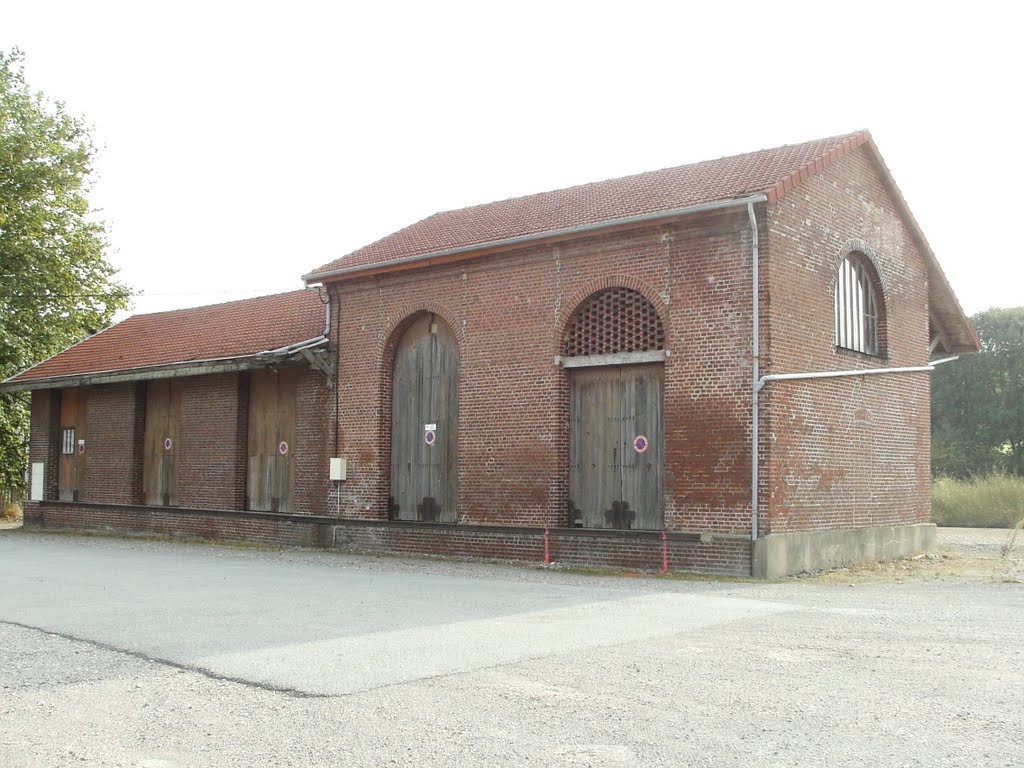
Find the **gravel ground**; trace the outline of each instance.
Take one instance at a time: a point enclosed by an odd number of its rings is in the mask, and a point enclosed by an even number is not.
[[[1005,559],[1000,553],[1008,532],[940,530],[936,557],[769,583],[597,577],[491,565],[344,556],[312,551],[267,551],[13,533],[0,534],[0,569],[8,594],[0,593],[0,766],[324,766],[328,765],[607,766],[1021,766],[1024,762],[1024,591],[1018,582],[1021,541]],[[7,568],[19,556],[70,550],[89,564],[143,556],[232,573],[266,573],[284,589],[306,577],[367,580],[376,589],[393,579],[444,586],[421,618],[405,608],[394,618],[440,641],[437,654],[464,653],[471,663],[454,673],[414,676],[336,696],[267,689],[258,682],[259,669],[234,681],[98,639],[99,629],[76,635],[78,585],[35,574],[25,581]],[[622,605],[738,607],[704,623],[681,621],[669,631],[643,631],[654,615],[622,625],[622,642],[568,643],[494,664],[473,661],[477,648],[461,648],[468,613],[481,614],[477,622],[553,621],[553,611],[580,610],[597,600],[608,609],[608,632],[625,615]],[[61,634],[14,623],[23,610],[8,592],[32,589],[36,600],[64,607]],[[137,615],[149,623],[164,615],[155,609],[123,614],[123,634],[151,638],[152,626],[130,626]],[[79,578],[114,596],[123,587],[92,564]],[[385,659],[397,633],[373,631],[360,636],[377,642]],[[205,641],[245,645],[249,614],[238,613],[237,638]],[[160,627],[171,637],[197,629],[185,618]],[[340,661],[313,653],[306,665],[327,670]],[[331,635],[322,615],[312,613],[309,632]],[[501,602],[501,611],[475,608],[480,597]],[[239,588],[226,578],[208,591]],[[511,631],[494,644],[513,645]],[[357,667],[364,658],[339,659]]]
[[[818,580],[829,583],[902,582],[906,581],[935,580],[957,582],[1024,582],[1024,532],[1001,529],[967,528],[938,528],[935,549],[931,553],[889,563],[880,563],[839,570],[813,576]]]

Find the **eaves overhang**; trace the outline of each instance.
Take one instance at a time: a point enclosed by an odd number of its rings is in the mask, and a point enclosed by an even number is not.
[[[569,228],[550,230],[508,238],[472,244],[443,250],[411,255],[402,258],[307,274],[301,278],[307,286],[353,277],[422,267],[433,263],[472,258],[539,242],[562,240],[586,234],[633,227],[696,214],[740,207],[755,203],[764,203],[768,198],[763,194],[754,194],[642,215],[601,221]]]
[[[275,366],[302,359],[302,352],[312,350],[327,344],[327,339],[322,336],[277,349],[241,356],[177,362],[158,365],[96,371],[47,377],[20,379],[16,376],[0,383],[0,393],[81,387],[107,384],[164,379],[271,368]]]

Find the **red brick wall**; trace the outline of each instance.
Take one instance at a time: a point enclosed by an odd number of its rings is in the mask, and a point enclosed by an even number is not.
[[[425,523],[385,522],[367,525],[350,522],[334,526],[333,546],[346,551],[396,553],[420,556],[442,556],[477,559],[496,559],[540,565],[546,562],[564,567],[614,569],[655,573],[662,572],[666,563],[670,572],[699,572],[726,575],[748,575],[750,571],[750,541],[744,537],[729,537],[706,541],[691,535],[669,534],[664,541],[658,532],[587,531],[576,529],[551,529],[548,533],[546,554],[544,529],[486,526],[468,524],[440,525]]]
[[[329,474],[329,458],[332,454],[334,411],[333,389],[329,388],[324,374],[307,369],[299,378],[296,388],[296,421],[293,466],[294,476],[294,501],[293,512],[297,514],[320,515],[327,514],[327,504],[330,487]]]
[[[809,180],[768,208],[767,313],[771,326],[762,361],[762,373],[917,366],[927,364],[928,284],[925,262],[898,212],[867,149],[863,147]],[[927,372],[826,380],[769,383],[762,396],[762,455],[767,454],[760,488],[767,512],[762,532],[927,522],[930,516],[930,381]],[[886,311],[887,348],[880,357],[835,349],[834,294],[838,264],[853,249],[869,256],[879,274]]]
[[[220,512],[173,508],[53,502],[30,505],[26,510],[26,525],[33,528],[83,530],[159,536],[190,540],[241,541],[277,546],[323,546],[361,553],[392,553],[421,556],[445,556],[470,559],[498,559],[537,565],[545,564],[545,530],[536,528],[501,528],[488,526],[354,521],[339,524],[334,518],[247,512]],[[725,537],[704,541],[698,536],[649,532],[587,531],[561,529],[548,531],[547,560],[556,567],[608,568],[653,573],[661,572],[666,562],[670,571],[696,571],[726,575],[749,574],[750,542],[744,537]]]
[[[184,378],[181,398],[180,427],[177,449],[178,475],[178,497],[180,506],[201,509],[243,509],[245,496],[244,469],[236,451],[247,428],[246,400],[239,397],[239,374],[230,373]]]
[[[177,448],[180,506],[196,509],[235,510],[244,509],[247,465],[248,377],[244,372],[184,378],[180,412],[181,428]],[[142,498],[142,476],[145,411],[145,383],[123,383],[86,388],[87,452],[88,458],[80,501],[97,504],[139,504]],[[333,396],[322,373],[304,370],[297,387],[295,464],[295,511],[300,514],[323,514],[329,489],[327,458],[330,454]],[[47,462],[47,499],[57,498],[56,476],[58,453],[59,390],[33,392],[30,460]]]
[[[416,311],[435,311],[455,331],[460,353],[459,522],[560,527],[567,525],[568,389],[566,372],[554,363],[570,314],[588,295],[606,286],[623,285],[642,292],[662,313],[670,356],[665,364],[666,463],[665,518],[668,531],[749,532],[750,336],[750,239],[745,210],[691,218],[681,223],[590,237],[406,273],[356,279],[332,288],[340,303],[339,454],[349,458],[349,480],[341,485],[337,504],[343,517],[385,519],[389,486],[390,378],[394,343]]]
[[[324,543],[323,521],[305,521],[299,516],[277,516],[262,513],[230,512],[163,507],[128,506],[59,502],[32,505],[26,509],[25,520],[27,526],[52,530],[81,530],[125,534],[156,535],[188,540],[241,541],[276,546],[314,546]]]
[[[138,502],[142,455],[142,428],[144,420],[144,402],[138,403],[138,386],[134,383],[121,383],[87,388],[86,393],[86,469],[80,499],[84,502],[92,501],[127,504]]]
[[[29,455],[30,464],[40,462],[45,463],[44,488],[44,499],[56,499],[58,495],[58,474],[59,440],[57,433],[59,428],[60,410],[59,390],[37,390],[32,392],[32,399],[30,409],[30,432]]]

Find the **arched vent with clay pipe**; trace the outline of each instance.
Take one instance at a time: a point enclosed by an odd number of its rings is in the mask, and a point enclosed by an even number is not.
[[[571,319],[567,330],[564,353],[566,357],[588,356],[663,350],[665,345],[663,324],[653,304],[637,291],[622,287],[614,287],[595,293],[582,302]]]

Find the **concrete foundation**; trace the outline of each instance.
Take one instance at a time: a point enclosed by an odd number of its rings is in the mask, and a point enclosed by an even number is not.
[[[848,530],[801,531],[772,534],[757,539],[754,545],[753,577],[758,578],[777,578],[798,573],[832,569],[862,563],[892,560],[931,549],[935,541],[935,527],[932,523],[896,526],[881,526]]]

